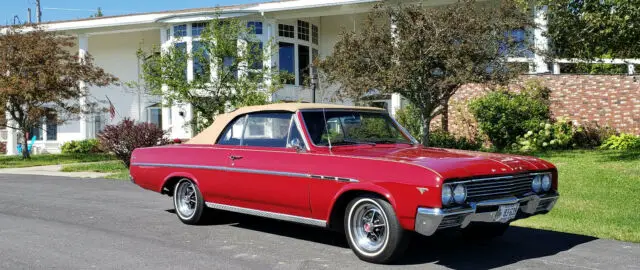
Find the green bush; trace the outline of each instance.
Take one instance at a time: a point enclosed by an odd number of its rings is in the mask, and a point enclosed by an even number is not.
[[[601,145],[600,149],[619,150],[635,150],[640,149],[640,136],[629,134],[623,133],[619,135],[614,135],[610,137]]]
[[[395,118],[411,135],[421,143],[423,143],[423,124],[422,117],[419,111],[413,104],[408,104],[400,109],[396,111]]]
[[[503,150],[511,146],[518,141],[518,137],[537,127],[542,123],[550,120],[549,98],[550,90],[535,81],[527,82],[523,90],[519,93],[512,92],[506,89],[498,89],[480,98],[471,101],[469,105],[469,109],[478,122],[479,129],[487,136],[489,140],[497,150]]]
[[[563,120],[561,119],[554,123],[546,122],[541,122],[537,127],[530,130],[522,136],[518,136],[518,141],[514,145],[514,150],[522,152],[528,152],[546,150],[552,150],[567,149],[575,147],[573,140],[576,129],[570,121]]]
[[[89,140],[74,141],[70,141],[63,144],[60,151],[64,154],[78,154],[97,153],[101,152],[99,145],[99,141],[96,139],[87,139]]]
[[[429,140],[429,146],[433,147],[468,150],[478,150],[482,148],[481,140],[477,139],[473,141],[468,139],[464,137],[457,138],[453,135],[445,131],[439,130],[435,130],[430,133]]]

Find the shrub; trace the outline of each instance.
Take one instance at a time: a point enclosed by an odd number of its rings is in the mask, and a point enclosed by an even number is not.
[[[6,154],[7,152],[6,146],[6,142],[0,142],[0,154]]]
[[[522,136],[518,136],[518,141],[514,145],[514,150],[524,152],[547,150],[567,149],[575,147],[573,140],[576,130],[571,121],[567,121],[561,119],[554,123],[546,122],[541,122],[537,127],[530,130]]]
[[[539,126],[540,122],[545,122],[550,119],[549,100],[549,96],[550,90],[534,81],[527,83],[520,93],[515,93],[505,89],[498,89],[480,98],[471,101],[469,105],[470,110],[478,122],[478,126],[481,131],[486,134],[489,140],[498,150],[502,150],[517,142],[518,137]]]
[[[429,140],[429,146],[434,147],[455,149],[470,150],[478,150],[482,148],[482,144],[480,140],[476,139],[473,141],[463,137],[458,138],[451,134],[445,131],[441,130],[435,130],[430,133]]]
[[[99,145],[99,141],[96,139],[87,139],[89,140],[74,141],[70,141],[63,144],[60,151],[64,154],[79,154],[96,153],[101,152]]]
[[[421,143],[423,143],[423,125],[422,116],[417,108],[413,104],[409,104],[396,111],[395,117],[399,124],[400,124],[416,139]]]
[[[629,134],[624,133],[619,135],[614,135],[610,137],[601,145],[600,149],[619,150],[633,150],[640,149],[640,136]]]
[[[104,129],[98,136],[101,145],[104,150],[111,152],[124,162],[128,168],[130,165],[130,158],[133,150],[137,148],[154,146],[168,144],[169,140],[165,136],[165,132],[159,127],[154,124],[148,123],[136,123],[132,120],[125,118],[123,121],[116,125],[107,125]]]
[[[604,143],[604,141],[614,135],[618,135],[616,130],[608,126],[602,127],[595,123],[591,123],[580,126],[574,134],[573,140],[577,148],[585,148],[589,149],[598,147]]]

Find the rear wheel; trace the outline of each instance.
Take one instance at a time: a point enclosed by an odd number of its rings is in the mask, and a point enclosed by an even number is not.
[[[469,240],[482,241],[486,241],[503,235],[509,227],[511,225],[508,223],[484,223],[481,222],[477,223],[472,223],[466,228],[462,229],[462,233],[465,238]]]
[[[201,221],[204,210],[204,201],[200,191],[196,184],[189,179],[183,178],[175,185],[173,200],[176,214],[183,223],[193,225],[197,224]]]
[[[344,225],[348,243],[351,248],[358,257],[365,261],[376,263],[388,263],[392,262],[402,254],[408,245],[408,237],[403,229],[400,225],[393,208],[388,202],[379,198],[372,196],[362,196],[354,199],[349,203],[345,212]]]

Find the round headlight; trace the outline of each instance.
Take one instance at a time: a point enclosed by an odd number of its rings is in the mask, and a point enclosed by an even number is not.
[[[442,192],[442,204],[444,205],[448,205],[452,203],[453,199],[453,191],[450,185],[443,185]]]
[[[540,175],[536,175],[533,179],[532,184],[532,188],[535,193],[539,193],[542,189],[542,180]]]
[[[541,186],[542,184],[542,190],[547,191],[549,191],[551,188],[551,179],[550,175],[546,174],[542,176],[542,180]]]
[[[454,201],[459,204],[461,204],[465,202],[467,196],[467,192],[465,187],[463,184],[459,184],[454,188],[453,193]]]

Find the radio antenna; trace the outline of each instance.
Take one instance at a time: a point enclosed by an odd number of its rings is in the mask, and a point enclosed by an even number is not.
[[[326,116],[325,110],[324,108],[322,109],[323,115],[325,126],[325,127],[327,134],[327,138],[329,147],[329,151],[331,155],[332,153],[332,146],[330,136],[328,124]]]

